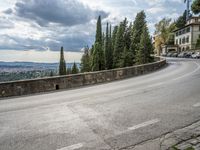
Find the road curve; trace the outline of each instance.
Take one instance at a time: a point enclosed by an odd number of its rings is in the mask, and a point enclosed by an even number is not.
[[[72,150],[77,149],[90,150],[125,149],[151,139],[154,139],[164,134],[186,126],[200,120],[200,60],[174,59],[169,59],[168,62],[169,65],[165,68],[153,73],[120,81],[77,89],[24,97],[18,97],[0,101],[0,150]]]

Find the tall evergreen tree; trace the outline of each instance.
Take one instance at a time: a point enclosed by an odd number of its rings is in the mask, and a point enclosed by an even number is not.
[[[101,16],[99,16],[98,19],[96,29],[96,36],[95,43],[99,42],[98,43],[102,46],[102,27],[101,20]]]
[[[92,56],[92,70],[95,71],[104,70],[105,68],[105,56],[103,48],[102,37],[102,28],[101,21],[101,17],[100,15],[97,22],[97,26],[96,35],[95,44]]]
[[[143,64],[148,63],[152,61],[151,54],[153,47],[151,41],[151,40],[148,29],[146,23],[143,27],[142,31],[141,38],[138,51],[136,53],[136,63],[139,64]]]
[[[64,50],[62,46],[61,48],[60,54],[60,58],[59,71],[59,75],[66,75],[67,74],[66,71],[66,63],[64,57]]]
[[[87,45],[84,49],[84,53],[81,59],[81,72],[90,72],[91,71],[90,64],[90,59],[89,48]]]
[[[124,37],[125,45],[127,49],[130,49],[131,43],[131,36],[132,28],[132,24],[130,23],[129,27],[126,27]]]
[[[118,29],[118,26],[115,26],[112,33],[112,37],[111,41],[112,45],[112,50],[114,54],[114,50],[116,38]]]
[[[135,20],[133,24],[132,30],[131,41],[131,46],[130,48],[132,52],[133,56],[133,58],[131,59],[135,60],[135,55],[140,46],[140,42],[142,31],[143,28],[146,23],[145,19],[146,17],[145,13],[143,12],[145,11],[140,11],[142,12],[139,12],[136,16]]]
[[[120,65],[120,67],[125,67],[132,66],[133,63],[132,58],[132,53],[129,48],[128,49],[125,45],[123,52],[121,56]]]
[[[110,59],[109,61],[110,57],[109,55],[110,55],[109,51],[110,53],[109,44],[109,33],[108,26],[109,26],[107,22],[106,28],[106,32],[105,43],[104,47],[105,57],[106,69],[110,68],[109,67]]]
[[[79,72],[79,70],[75,62],[74,61],[71,72],[73,74],[78,74]]]
[[[110,25],[109,35],[108,40],[108,51],[109,49],[108,55],[109,57],[107,63],[108,61],[107,69],[112,69],[113,67],[113,52],[112,39],[112,26]]]
[[[92,71],[99,71],[100,70],[100,66],[99,62],[100,62],[99,52],[101,48],[100,44],[97,42],[96,44],[95,42],[94,49],[92,57]]]
[[[125,46],[124,35],[127,24],[127,19],[125,18],[126,19],[122,22],[121,22],[119,27],[117,33],[115,41],[114,49],[113,58],[113,67],[116,68],[120,67],[120,62],[121,56],[123,52]]]

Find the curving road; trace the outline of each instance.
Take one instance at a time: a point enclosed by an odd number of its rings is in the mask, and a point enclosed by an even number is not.
[[[168,60],[169,65],[165,68],[153,73],[125,80],[99,85],[70,90],[25,97],[12,98],[8,100],[4,100],[0,101],[0,150],[72,150],[77,149],[90,150],[125,149],[151,139],[154,139],[164,134],[186,126],[200,120],[200,60],[172,59]]]

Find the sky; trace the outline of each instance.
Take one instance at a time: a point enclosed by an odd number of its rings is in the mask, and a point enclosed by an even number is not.
[[[185,8],[184,0],[0,0],[0,61],[18,61],[41,62],[59,62],[59,55],[60,47],[64,45],[66,62],[80,62],[83,47],[87,45],[91,46],[94,41],[96,26],[96,19],[100,14],[102,17],[103,30],[107,22],[111,23],[112,26],[116,25],[126,17],[131,23],[139,11],[144,10],[146,13],[149,30],[151,34],[153,33],[155,24],[164,17],[175,19],[182,14]]]

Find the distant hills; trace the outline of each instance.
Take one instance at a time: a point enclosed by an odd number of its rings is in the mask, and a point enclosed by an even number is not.
[[[38,70],[42,71],[47,70],[57,70],[59,66],[59,63],[43,63],[27,62],[6,62],[0,61],[0,72],[19,72],[34,71]],[[72,67],[73,63],[67,63],[67,68]],[[81,64],[77,63],[77,66],[80,67],[80,65]]]

